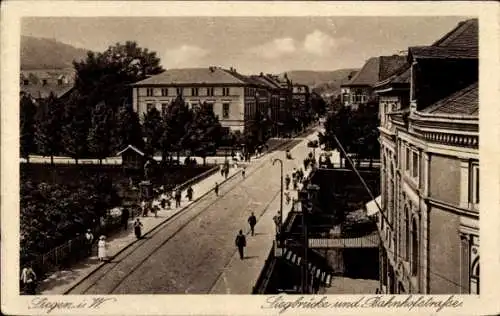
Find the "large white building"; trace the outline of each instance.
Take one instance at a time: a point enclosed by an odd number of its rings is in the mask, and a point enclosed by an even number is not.
[[[234,131],[238,130],[243,131],[246,125],[251,123],[257,111],[267,112],[270,95],[266,87],[238,73],[232,68],[228,70],[216,67],[171,69],[159,74],[133,84],[133,109],[138,112],[141,120],[149,108],[156,107],[160,112],[164,111],[175,98],[182,96],[187,104],[191,107],[206,103],[212,105],[215,115],[217,115],[222,126]]]

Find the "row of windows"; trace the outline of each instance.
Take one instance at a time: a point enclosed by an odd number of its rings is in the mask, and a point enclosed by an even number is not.
[[[190,88],[191,96],[198,96],[200,95],[200,91],[204,91],[203,92],[205,96],[214,96],[214,88],[212,87],[209,87],[205,88]],[[155,94],[155,88],[146,88],[146,96],[154,96]],[[180,96],[184,95],[184,91],[189,88],[176,88],[176,96]],[[160,91],[161,96],[169,96],[169,89],[167,88],[161,88]],[[222,95],[225,96],[229,96],[230,94],[230,88],[226,87],[227,88],[222,88]]]
[[[229,118],[230,112],[230,104],[228,103],[223,103],[222,106],[222,118],[226,119]],[[167,103],[161,103],[161,113],[164,114],[169,104]],[[156,106],[152,103],[147,103],[146,106],[146,111],[148,112]],[[191,105],[194,109],[194,107],[198,107],[200,105],[197,103],[192,103]],[[207,103],[207,106],[210,106],[213,112],[213,103]]]

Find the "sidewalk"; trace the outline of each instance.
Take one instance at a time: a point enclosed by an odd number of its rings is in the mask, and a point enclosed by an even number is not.
[[[251,294],[267,259],[275,237],[276,229],[273,219],[280,207],[280,196],[279,191],[277,195],[262,214],[256,214],[257,218],[257,223],[255,227],[255,235],[251,236],[248,231],[246,232],[247,244],[245,248],[245,259],[241,260],[236,248],[233,256],[210,291],[209,294]],[[285,152],[280,152],[270,155],[270,158],[282,158],[283,162],[283,176],[292,172],[294,168],[298,169],[303,167],[303,159],[313,150],[307,147],[307,143],[311,140],[317,139],[317,132],[306,138],[291,150],[293,160],[288,160],[284,158]],[[283,219],[286,218],[292,207],[292,203],[287,205],[284,196],[283,207]],[[292,199],[297,199],[297,191],[293,190],[288,190]],[[305,172],[305,176],[310,173],[310,168]]]
[[[57,271],[50,275],[45,279],[40,281],[38,288],[38,292],[43,295],[63,294],[95,270],[105,263],[100,263],[97,259],[97,251],[94,246],[93,256],[85,258],[71,267],[66,269]],[[152,230],[205,195],[213,190],[216,182],[220,185],[227,180],[218,171],[210,176],[192,185],[194,193],[193,199],[190,203],[186,197],[186,190],[182,191],[182,196],[181,207],[175,208],[175,202],[173,201],[171,209],[160,209],[156,217],[151,213],[146,217],[138,217],[143,225],[143,236]],[[112,258],[132,244],[137,240],[133,230],[133,219],[130,219],[127,231],[119,232],[107,238],[108,248],[108,257]],[[242,168],[230,168],[228,179],[239,173]],[[94,236],[96,240],[100,236]]]

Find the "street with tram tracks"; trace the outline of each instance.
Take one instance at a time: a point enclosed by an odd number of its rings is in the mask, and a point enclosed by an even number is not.
[[[239,229],[248,230],[247,218],[253,211],[258,218],[267,211],[269,205],[279,194],[280,170],[272,165],[272,159],[278,157],[283,158],[284,151],[298,142],[294,141],[280,151],[272,152],[261,161],[248,167],[245,179],[240,175],[231,179],[220,187],[219,197],[212,192],[204,197],[121,253],[70,290],[67,294],[157,294],[180,293],[201,294],[208,293],[215,284],[221,272],[236,252],[234,240]]]

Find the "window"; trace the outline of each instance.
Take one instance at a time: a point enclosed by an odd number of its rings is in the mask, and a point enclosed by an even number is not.
[[[223,88],[223,96],[229,96],[229,88]]]
[[[480,294],[480,288],[479,279],[480,275],[479,266],[479,257],[474,260],[474,261],[471,268],[470,285],[470,294]]]
[[[416,152],[412,152],[412,172],[411,176],[414,178],[418,178],[419,170],[419,160],[418,153]]]
[[[213,87],[209,87],[208,89],[207,87],[207,96],[214,96],[214,89]]]
[[[191,91],[191,95],[194,96],[198,96],[199,92],[199,89],[197,88],[192,88]]]
[[[418,237],[417,224],[415,218],[412,221],[412,233],[411,231],[412,239],[412,257],[411,264],[412,276],[417,276],[418,274],[418,270],[419,250]]]
[[[406,151],[405,160],[405,170],[408,171],[409,171],[410,167],[410,149],[407,147],[405,147]]]
[[[25,79],[24,81],[23,79],[23,85],[29,85],[29,80]]]
[[[161,91],[161,96],[168,96],[168,88],[162,88]]]
[[[183,88],[176,88],[176,92],[177,96],[182,96],[183,94]]]
[[[471,188],[471,192],[469,200],[472,204],[479,204],[479,197],[480,193],[479,184],[480,186],[479,178],[480,174],[479,173],[479,167],[477,164],[473,164],[471,168]]]
[[[409,219],[410,214],[408,206],[405,206],[405,212],[404,217],[405,215],[404,222],[405,220],[404,226],[405,232],[404,230],[405,236],[405,240],[404,244],[405,248],[405,260],[409,261],[410,253],[409,254],[410,246],[410,238]]]
[[[153,103],[147,103],[146,106],[147,113],[148,112],[153,108]]]
[[[223,118],[228,118],[229,116],[229,110],[230,104],[228,103],[223,103],[223,112],[222,114]]]
[[[146,95],[149,96],[153,96],[153,88],[147,88],[146,91]]]
[[[161,106],[161,111],[162,115],[164,115],[167,109],[168,105],[167,103],[162,103]]]
[[[58,81],[57,79],[58,85],[62,85],[63,84],[63,80],[62,79],[58,79]]]

